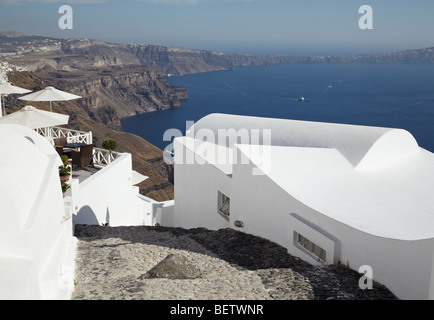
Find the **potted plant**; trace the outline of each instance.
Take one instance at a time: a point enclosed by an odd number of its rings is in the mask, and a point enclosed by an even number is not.
[[[61,180],[61,186],[64,199],[65,197],[66,192],[70,187],[70,185],[68,184],[63,180]]]
[[[61,159],[64,165],[67,165],[69,159],[67,155],[63,155],[62,154]]]
[[[65,164],[58,167],[59,169],[59,175],[61,180],[66,182],[69,181],[70,175],[71,177],[70,171],[71,173],[71,167]]]

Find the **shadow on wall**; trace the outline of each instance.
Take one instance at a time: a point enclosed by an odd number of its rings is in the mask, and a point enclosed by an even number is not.
[[[110,214],[109,209],[107,206],[106,213],[106,219],[105,224],[106,226],[110,226]]]
[[[82,224],[95,225],[99,225],[99,222],[94,212],[91,207],[87,206],[83,206],[78,212],[74,220],[74,224]],[[107,215],[108,213],[108,208],[107,210]]]

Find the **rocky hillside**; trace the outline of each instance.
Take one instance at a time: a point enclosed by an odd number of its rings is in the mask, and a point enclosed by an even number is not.
[[[118,141],[118,152],[128,152],[132,154],[133,164],[133,169],[145,175],[150,177],[139,185],[141,193],[158,201],[170,200],[174,198],[172,181],[173,174],[172,167],[167,165],[163,160],[162,155],[162,151],[145,140],[138,136],[131,134],[111,129],[102,123],[92,118],[91,114],[78,103],[79,100],[60,102],[53,102],[53,112],[56,112],[70,115],[69,128],[84,131],[92,131],[94,143],[96,147],[101,147],[105,138],[112,138]],[[11,72],[8,76],[10,82],[15,85],[36,91],[52,84],[30,72]],[[17,96],[13,95],[5,99],[9,113],[17,110],[26,104],[25,102],[17,99]],[[42,109],[49,110],[49,102],[32,102],[31,104],[36,107]]]
[[[17,54],[6,59],[11,63],[26,68],[31,71],[39,71],[47,68],[53,71],[73,71],[104,67],[140,65],[148,66],[164,74],[179,75],[232,69],[236,67],[268,65],[282,63],[322,63],[339,62],[341,58],[317,56],[313,57],[274,55],[257,55],[234,53],[223,53],[206,50],[196,50],[156,45],[126,44],[114,44],[91,39],[59,39],[55,41],[48,38],[44,41],[34,39],[26,45],[19,41],[20,37],[0,42],[0,52],[4,52],[4,48],[9,40],[9,46],[17,47]]]
[[[110,67],[91,69],[84,72],[75,70],[67,71],[58,71],[47,68],[34,72],[36,75],[51,85],[62,90],[82,96],[77,102],[89,116],[93,120],[114,129],[121,130],[120,118],[131,116],[146,112],[156,111],[180,107],[180,100],[187,97],[186,89],[170,86],[160,72],[143,65],[122,67]]]
[[[380,54],[360,55],[352,57],[348,62],[378,63],[388,63],[411,64],[434,64],[434,47],[429,48],[408,50],[392,53],[378,55]]]
[[[283,56],[276,56],[256,55],[233,53],[221,53],[208,50],[195,50],[162,46],[146,45],[127,45],[126,48],[130,50],[139,59],[142,64],[148,65],[159,70],[165,74],[180,75],[193,73],[214,71],[223,70],[229,70],[238,67],[269,65],[277,63],[286,63],[300,61],[307,61],[308,58]]]
[[[74,71],[117,66],[145,65],[159,71],[164,74],[179,75],[220,70],[227,70],[240,66],[249,66],[268,65],[273,63],[309,61],[313,58],[281,56],[265,56],[233,53],[220,53],[207,50],[195,50],[154,45],[115,44],[89,39],[62,40],[54,41],[47,39],[43,42],[35,40],[30,42],[26,45],[19,41],[20,37],[13,40],[7,39],[0,43],[0,52],[4,52],[7,41],[10,41],[12,47],[16,48],[17,53],[7,59],[10,63],[26,68],[31,71],[38,71],[46,69],[53,71]]]

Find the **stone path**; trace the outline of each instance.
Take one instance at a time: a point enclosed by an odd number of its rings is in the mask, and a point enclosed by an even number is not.
[[[334,299],[397,299],[384,286],[374,283],[373,290],[362,290],[357,286],[361,274],[342,266],[314,267],[288,254],[285,248],[267,240],[229,229],[214,231],[201,228],[187,230],[179,228],[151,227],[109,227],[76,225],[75,235],[79,239],[76,260],[75,288],[72,300],[110,299],[123,300],[135,299],[146,300],[239,300],[243,299],[256,300],[289,300]],[[198,266],[201,271],[194,279],[167,279],[163,278],[149,279],[142,276],[170,254],[182,254],[192,263]]]

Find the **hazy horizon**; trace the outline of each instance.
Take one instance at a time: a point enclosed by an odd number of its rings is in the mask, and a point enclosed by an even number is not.
[[[341,56],[372,53],[379,54],[414,49],[433,47],[434,31],[434,20],[430,17],[434,10],[434,1],[422,0],[416,3],[400,0],[387,3],[383,2],[348,0],[331,0],[327,1],[309,0],[122,0],[74,0],[66,3],[73,9],[73,30],[61,30],[57,24],[62,16],[58,11],[63,2],[52,0],[0,0],[0,30],[21,32],[31,35],[41,35],[59,38],[88,38],[115,43],[129,43],[163,45],[193,49],[207,49],[220,52],[236,52],[256,54],[309,55],[326,55]],[[360,18],[359,7],[366,4],[371,5],[373,12],[373,30],[360,30],[358,23]]]

